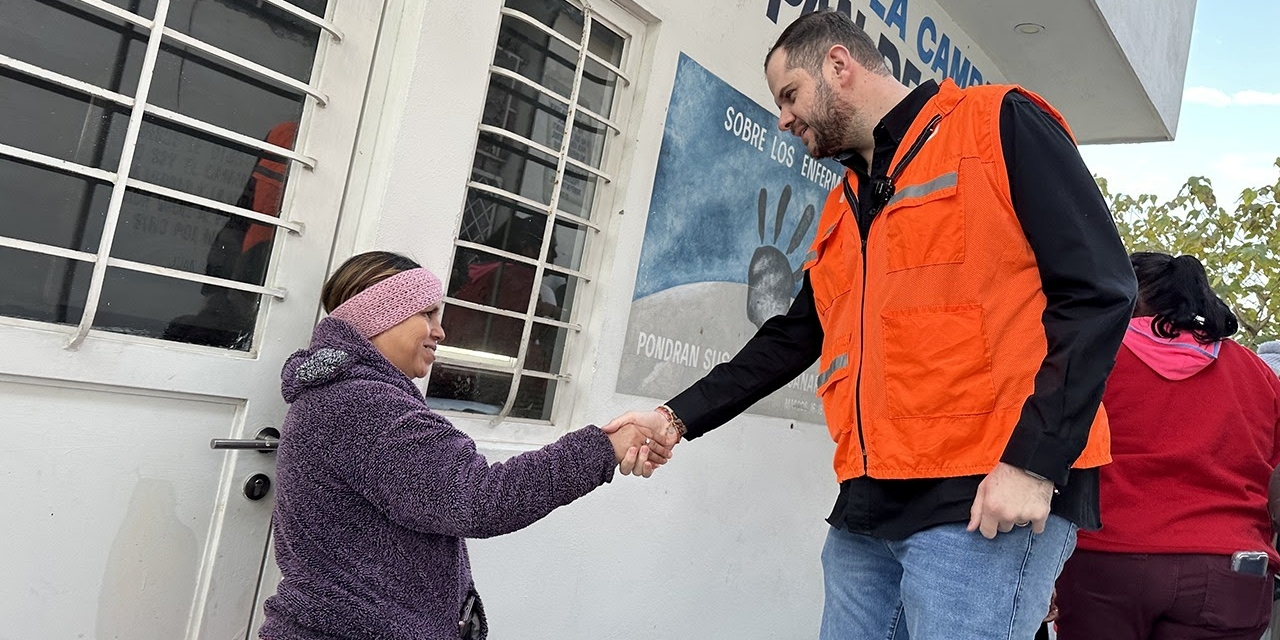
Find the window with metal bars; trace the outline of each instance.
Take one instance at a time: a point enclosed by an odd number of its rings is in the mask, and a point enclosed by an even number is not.
[[[612,180],[605,168],[620,130],[615,114],[629,81],[621,68],[633,36],[605,22],[599,6],[562,0],[506,0],[502,17],[448,288],[443,324],[447,335],[429,380],[428,395],[436,409],[540,421],[550,421],[556,396],[570,379],[565,356],[579,330],[581,290],[591,277],[589,256],[607,215],[603,203]]]
[[[266,283],[276,230],[299,232],[303,225],[282,209],[282,196],[291,168],[315,164],[295,139],[299,121],[309,101],[323,105],[327,97],[311,80],[320,39],[342,37],[326,19],[327,0],[0,0],[0,251],[0,315],[76,326],[69,343],[78,344],[91,328],[237,350],[251,349],[261,297],[285,295]]]

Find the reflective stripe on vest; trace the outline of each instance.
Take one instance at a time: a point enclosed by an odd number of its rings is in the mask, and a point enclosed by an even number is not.
[[[886,208],[891,207],[901,201],[910,198],[922,198],[942,190],[956,186],[958,181],[958,173],[953,171],[939,176],[921,184],[905,186],[897,190],[895,195],[891,198]]]
[[[846,354],[841,354],[832,360],[831,364],[818,376],[817,385],[821,386],[827,382],[836,372],[848,366],[850,357]]]

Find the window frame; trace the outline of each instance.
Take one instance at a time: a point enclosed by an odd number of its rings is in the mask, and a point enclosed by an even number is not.
[[[584,164],[568,156],[571,135],[561,141],[564,154],[556,153],[560,168],[604,178],[598,182],[590,221],[558,208],[550,213],[559,200],[537,207],[548,215],[540,255],[544,257],[557,219],[582,227],[589,236],[577,271],[539,260],[531,298],[536,298],[543,271],[572,275],[580,279],[567,322],[544,318],[526,311],[518,315],[525,321],[520,355],[527,354],[529,335],[534,324],[569,330],[558,374],[529,374],[527,368],[500,371],[512,375],[505,406],[496,414],[480,414],[440,410],[456,423],[481,436],[483,427],[504,426],[501,442],[518,446],[542,444],[566,431],[566,426],[580,423],[586,410],[580,401],[590,389],[589,378],[580,375],[591,370],[599,345],[590,314],[598,308],[607,257],[614,254],[621,203],[627,198],[628,167],[632,161],[640,118],[635,117],[643,103],[646,83],[641,81],[641,72],[648,68],[647,58],[651,53],[651,17],[621,1],[559,0],[584,11],[584,26],[593,20],[625,38],[621,64],[614,66],[588,50],[581,55],[615,73],[618,84],[612,116],[607,118],[571,101],[565,108],[612,129],[598,168],[584,169]],[[548,420],[509,416],[521,380],[526,377],[548,378],[556,382]],[[484,92],[487,97],[490,81],[505,77],[557,99],[555,91],[496,64],[497,43],[505,16],[521,13],[499,2],[490,58],[484,66]],[[469,158],[463,199],[452,239],[448,265],[452,266],[460,249],[478,249],[501,256],[503,251],[461,239],[468,194],[477,185],[473,178],[476,154],[474,148]],[[483,371],[487,368],[475,366],[476,361],[457,357],[445,341],[438,362]],[[473,142],[478,148],[481,134],[494,129],[477,113]],[[472,303],[446,298],[444,321],[447,332],[449,306],[477,307]],[[545,28],[537,19],[527,18],[524,23]],[[582,77],[575,66],[575,85]],[[511,196],[495,196],[509,201]]]
[[[0,326],[47,330],[66,334],[66,349],[76,350],[88,339],[106,338],[118,342],[155,345],[189,352],[214,353],[237,359],[256,359],[271,303],[286,300],[288,289],[275,283],[282,256],[281,246],[287,237],[303,235],[306,227],[305,214],[290,206],[296,189],[287,185],[278,217],[149,182],[132,176],[144,118],[206,135],[224,144],[271,154],[286,159],[290,176],[296,171],[314,171],[319,157],[328,162],[349,162],[352,150],[333,143],[328,136],[316,135],[309,125],[314,110],[327,108],[331,96],[320,88],[321,69],[332,46],[341,45],[345,33],[335,21],[335,0],[329,0],[325,16],[317,16],[284,0],[261,1],[318,29],[319,33],[310,82],[303,82],[165,25],[173,0],[158,0],[154,16],[147,18],[101,0],[65,0],[79,10],[137,28],[145,48],[136,89],[132,95],[118,93],[0,53],[0,67],[123,109],[129,115],[120,160],[111,169],[91,167],[0,142],[0,158],[25,163],[46,171],[93,180],[111,187],[111,197],[98,250],[87,252],[0,235],[0,247],[90,264],[92,273],[84,311],[73,325],[0,315]],[[111,256],[126,192],[172,199],[186,206],[195,207],[274,227],[271,254],[262,285]],[[95,325],[108,269],[129,271],[261,295],[256,314],[252,341],[248,350],[208,346],[114,331]],[[298,137],[292,150],[148,102],[161,45],[184,48],[184,55],[209,61],[297,95],[302,104]],[[344,99],[350,99],[352,92],[340,89]],[[363,101],[363,86],[356,99]]]

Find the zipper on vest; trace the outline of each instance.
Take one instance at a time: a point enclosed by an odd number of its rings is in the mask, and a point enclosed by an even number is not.
[[[864,475],[868,474],[868,456],[863,428],[861,404],[861,387],[863,364],[863,352],[865,344],[865,317],[866,279],[868,267],[866,254],[868,237],[870,233],[870,224],[867,225],[867,231],[863,233],[860,219],[862,212],[857,199],[854,195],[846,176],[843,182],[843,187],[846,199],[855,213],[855,225],[858,226],[861,246],[862,280],[859,319],[859,335],[860,341],[858,367],[855,385],[855,413],[856,427],[864,469]]]
[[[859,354],[857,375],[855,385],[855,408],[856,426],[862,458],[864,475],[869,475],[869,458],[865,441],[861,403],[861,386],[864,360],[865,340],[865,308],[868,270],[867,247],[872,224],[892,198],[896,189],[895,183],[908,164],[913,160],[936,129],[942,118],[941,113],[933,116],[892,171],[884,189],[873,187],[875,196],[864,234],[859,219],[854,220],[858,224],[861,245],[862,279],[859,320]],[[856,214],[856,218],[861,218],[862,214],[858,201],[854,196],[846,175],[843,184],[845,196]]]
[[[921,150],[936,129],[942,118],[941,113],[932,117],[892,172],[889,179],[890,199],[895,188],[895,183],[907,166]],[[884,203],[878,206],[876,213],[883,209],[888,200],[887,198]]]

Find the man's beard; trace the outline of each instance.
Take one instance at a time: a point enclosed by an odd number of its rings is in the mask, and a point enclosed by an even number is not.
[[[819,79],[816,89],[815,117],[807,123],[814,138],[814,148],[810,154],[816,158],[829,158],[854,148],[856,132],[860,125],[861,115],[855,107],[836,96],[825,81]]]

